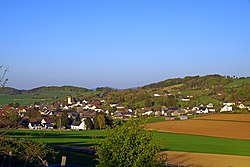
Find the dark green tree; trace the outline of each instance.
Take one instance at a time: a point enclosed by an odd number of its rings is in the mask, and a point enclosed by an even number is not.
[[[87,117],[85,120],[86,127],[89,131],[90,130],[94,128],[94,125],[90,117]]]
[[[106,123],[105,116],[102,114],[98,114],[97,117],[97,121],[100,129],[105,129],[106,125]]]
[[[61,117],[60,116],[56,116],[56,124],[57,128],[61,128],[62,124],[61,126]]]
[[[16,124],[19,120],[18,114],[13,112],[9,114],[11,115],[5,115],[7,119],[7,120],[11,122],[11,126],[7,126],[6,130],[1,130],[0,133],[0,157],[6,157],[6,156],[10,157],[14,157],[20,161],[24,160],[25,162],[24,166],[28,166],[28,164],[31,166],[46,166],[47,164],[45,158],[50,156],[51,157],[55,157],[55,151],[45,144],[44,144],[40,142],[29,140],[27,138],[21,139],[23,138],[18,138],[10,137],[6,134],[8,131],[8,129],[16,126]],[[5,76],[8,70],[8,68],[4,69],[3,68],[3,66],[0,66],[0,72],[2,72],[2,69],[4,74],[0,74],[0,86],[4,88],[4,86],[8,80]],[[13,164],[13,166],[17,166],[18,165],[22,166],[24,165],[18,164]],[[2,122],[1,119],[4,117],[0,117],[0,127]],[[8,166],[12,166],[11,162],[10,160]],[[15,107],[20,106],[17,102]],[[29,111],[28,110],[28,114],[35,114],[33,113],[29,113]]]
[[[61,118],[61,126],[68,127],[69,123],[69,121],[67,111],[63,111]]]
[[[169,96],[168,96],[166,104],[167,107],[177,107],[177,101],[175,97],[176,96],[171,95]]]
[[[21,162],[18,162],[20,166],[45,166],[47,165],[46,158],[50,157],[55,158],[56,153],[52,148],[41,142],[35,141],[30,140],[26,138],[15,138],[7,137],[3,135],[2,136],[0,132],[0,156],[3,155],[7,155],[11,157],[15,157]],[[21,165],[22,161],[24,162],[24,165]],[[13,164],[14,167],[18,164]],[[11,166],[11,163],[8,165]]]
[[[75,121],[81,121],[79,113],[75,118]]]
[[[94,129],[99,129],[99,124],[97,119],[97,115],[95,115],[94,120]]]
[[[30,108],[32,109],[28,109],[26,113],[26,116],[30,118],[29,119],[30,121],[34,121],[41,120],[41,115],[38,108]]]
[[[108,111],[111,113],[113,113],[117,110],[115,106],[113,107],[112,108],[109,104],[108,107]]]
[[[151,101],[150,97],[149,97],[145,99],[145,107],[152,107],[153,105],[152,101]]]
[[[0,119],[0,128],[16,128],[18,127],[21,120],[21,117],[19,117],[18,113],[14,112],[10,112],[6,114],[1,116]]]

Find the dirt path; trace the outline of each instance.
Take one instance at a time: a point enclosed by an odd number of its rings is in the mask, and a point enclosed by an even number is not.
[[[249,167],[250,165],[250,156],[243,156],[227,155],[215,154],[199,153],[179,152],[171,151],[167,151],[168,157],[168,163],[172,164],[179,165],[194,167]]]

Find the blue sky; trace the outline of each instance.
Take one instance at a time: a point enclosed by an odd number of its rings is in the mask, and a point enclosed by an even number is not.
[[[93,88],[99,86],[108,86],[118,88],[126,88],[139,86],[173,77],[183,77],[187,75],[201,75],[214,74],[244,76],[250,76],[250,0],[141,0],[125,0],[121,1],[101,0],[35,0],[0,0],[0,63],[9,67],[8,77],[9,79],[8,86],[24,89],[47,85],[72,85]]]

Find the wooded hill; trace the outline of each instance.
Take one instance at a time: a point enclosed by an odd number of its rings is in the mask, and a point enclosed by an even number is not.
[[[14,102],[12,99],[22,100],[23,98],[28,96],[39,101],[39,98],[47,99],[47,101],[51,101],[65,99],[67,95],[71,95],[77,98],[87,98],[92,100],[99,99],[104,99],[109,103],[118,103],[121,105],[132,108],[152,107],[159,108],[164,105],[168,106],[171,104],[172,107],[181,107],[196,106],[202,103],[204,104],[213,103],[218,106],[225,102],[236,102],[241,101],[250,106],[250,77],[235,77],[215,75],[208,75],[206,76],[189,76],[182,78],[167,79],[167,80],[147,85],[133,89],[128,89],[120,90],[107,87],[102,87],[91,90],[81,87],[67,86],[57,87],[59,86],[41,87],[29,90],[19,90],[12,88],[5,87],[0,89],[0,98],[5,99],[0,104],[8,104],[9,101]],[[191,99],[187,102],[182,102],[183,98]],[[169,100],[167,95],[171,95],[173,99]],[[28,98],[25,103],[29,103]]]
[[[66,100],[67,96],[71,95],[75,98],[84,98],[95,97],[97,93],[98,95],[101,91],[95,91],[84,88],[71,86],[60,86],[62,87],[55,86],[51,86],[45,87],[39,87],[34,89],[28,90],[19,90],[12,88],[7,87],[1,88],[0,89],[0,105],[4,105],[12,103],[18,103],[21,105],[28,105],[36,103],[51,103],[55,101],[61,101]]]
[[[119,90],[110,94],[109,99],[113,102],[122,103],[123,105],[134,106],[134,108],[141,107],[154,107],[158,109],[163,105],[174,107],[188,107],[199,106],[201,103],[205,105],[209,103],[213,103],[215,105],[219,108],[223,102],[236,102],[241,101],[250,106],[250,77],[240,77],[242,78],[235,77],[215,75],[208,75],[206,76],[189,76],[182,78],[167,79],[167,80],[154,83],[135,89]],[[172,99],[167,98],[170,94]],[[188,99],[188,101],[183,101],[183,99]]]
[[[0,93],[3,94],[31,94],[36,93],[53,92],[81,92],[81,93],[93,91],[85,88],[72,86],[42,86],[44,87],[40,87],[28,90],[19,90],[14,88],[8,87],[0,88]]]

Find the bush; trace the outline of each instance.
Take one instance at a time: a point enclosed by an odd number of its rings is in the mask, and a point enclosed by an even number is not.
[[[53,158],[54,159],[56,154],[57,154],[52,148],[45,144],[41,142],[29,140],[24,138],[16,138],[6,137],[2,132],[0,135],[0,157],[2,157],[6,156],[18,162],[18,165],[17,164],[12,166],[21,166],[23,161],[25,166],[28,164],[34,166],[46,166],[47,161],[45,159],[49,156]],[[8,165],[11,166],[11,164]]]
[[[112,166],[121,167],[145,167],[164,166],[166,160],[163,154],[158,154],[160,150],[160,144],[157,140],[153,140],[153,132],[149,131],[144,128],[142,120],[130,120],[120,125],[115,124],[112,128],[108,127],[106,130],[106,137],[100,141],[99,146],[97,146],[97,154],[98,158],[97,159],[99,167],[107,167],[105,166],[114,167]]]

